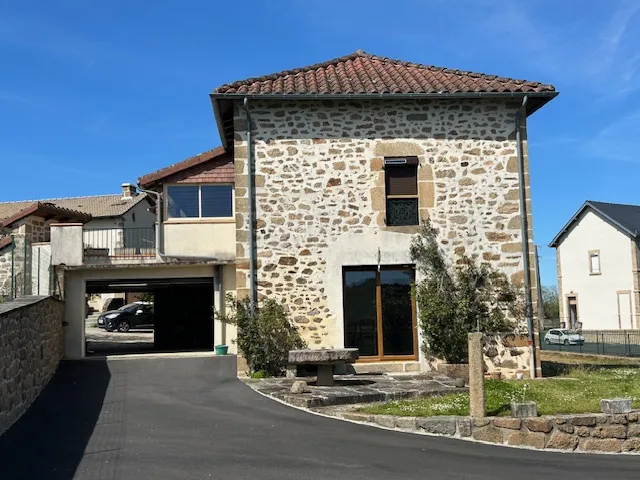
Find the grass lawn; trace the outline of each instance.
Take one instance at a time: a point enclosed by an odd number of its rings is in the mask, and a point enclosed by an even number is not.
[[[529,384],[525,399],[536,401],[540,414],[576,413],[601,412],[600,399],[622,397],[631,398],[633,407],[640,408],[640,368],[618,367],[601,367],[595,368],[575,367],[562,376],[541,380],[512,380],[508,381],[486,380],[486,399],[487,415],[493,416],[510,414],[510,404],[512,400],[523,400],[524,385]],[[469,415],[469,394],[452,394],[446,396],[409,400],[396,401],[364,407],[359,410],[367,413],[409,416]]]

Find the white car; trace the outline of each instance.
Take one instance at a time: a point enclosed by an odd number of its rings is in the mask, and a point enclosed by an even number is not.
[[[552,329],[545,334],[544,340],[545,344],[580,345],[584,345],[584,336],[583,336],[574,330],[566,329]]]

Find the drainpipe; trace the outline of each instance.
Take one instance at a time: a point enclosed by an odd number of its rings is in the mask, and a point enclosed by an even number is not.
[[[525,95],[520,106],[515,114],[516,143],[518,163],[519,187],[520,218],[521,220],[521,235],[523,258],[524,279],[525,301],[525,316],[527,324],[528,334],[528,342],[531,349],[531,378],[535,378],[537,367],[533,323],[530,271],[528,229],[524,175],[525,172],[521,133],[521,116],[524,111],[529,97]]]
[[[257,290],[256,267],[255,230],[255,187],[254,166],[252,136],[252,125],[250,112],[248,104],[248,99],[246,96],[243,101],[243,106],[246,116],[246,129],[248,182],[249,212],[248,218],[249,226],[249,271],[250,293],[250,303],[253,309],[257,304]]]
[[[15,282],[15,242],[14,237],[15,236],[11,235],[11,288],[10,297],[12,301],[15,297],[15,291],[16,287]]]
[[[155,235],[156,251],[156,255],[163,260],[172,259],[199,260],[206,261],[217,260],[213,257],[185,255],[173,255],[164,253],[163,248],[163,225],[162,196],[160,193],[150,190],[143,189],[138,182],[137,188],[144,193],[154,196],[156,201],[156,211],[157,225]]]

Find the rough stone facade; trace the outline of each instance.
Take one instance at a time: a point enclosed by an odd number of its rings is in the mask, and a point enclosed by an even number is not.
[[[64,348],[63,328],[64,310],[64,303],[51,297],[22,297],[21,299],[0,304],[0,434],[16,421],[33,402],[54,374],[63,354]]]
[[[440,231],[442,246],[454,262],[457,255],[465,254],[490,263],[519,284],[523,279],[514,116],[519,104],[486,100],[384,101],[337,102],[321,101],[255,102],[251,104],[257,209],[258,294],[282,300],[289,306],[292,317],[311,347],[343,347],[341,267],[348,265],[375,265],[378,258],[381,264],[408,263],[408,244],[417,227],[386,227],[383,158],[395,156],[417,156],[419,160],[418,176],[420,216],[431,220]],[[237,249],[237,296],[248,295],[248,183],[245,111],[235,106],[235,138]],[[523,122],[524,154],[527,163],[526,127]],[[531,218],[529,214],[529,242],[533,246]],[[527,196],[529,179],[525,176]]]
[[[53,221],[45,221],[43,217],[29,216],[15,223],[11,229],[6,229],[4,236],[13,235],[15,248],[12,252],[12,246],[7,246],[0,250],[0,297],[9,298],[11,293],[11,279],[12,259],[13,255],[14,295],[19,296],[32,294],[32,273],[33,261],[31,248],[34,243],[43,242],[48,242],[50,238],[50,225]],[[26,256],[25,253],[25,241],[26,243]]]
[[[437,435],[445,435],[504,445],[543,449],[570,451],[640,454],[640,412],[636,411],[628,414],[611,415],[601,414],[575,415],[565,415],[525,418],[497,417],[487,417],[479,419],[472,419],[468,417],[443,416],[439,417],[416,417],[381,415],[372,415],[364,413],[335,410],[322,412],[340,416],[346,419],[376,424],[388,428],[417,431]]]
[[[496,374],[500,374],[500,377],[506,379],[512,379],[521,374],[523,378],[530,377],[531,359],[528,344],[528,336],[510,333],[498,333],[491,335],[484,335],[483,353],[485,373],[489,375]]]

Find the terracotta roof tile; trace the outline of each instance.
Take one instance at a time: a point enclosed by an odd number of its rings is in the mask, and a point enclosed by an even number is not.
[[[214,90],[213,94],[241,94],[256,95],[279,94],[369,94],[454,93],[487,92],[492,93],[530,93],[555,92],[554,86],[537,82],[507,78],[484,74],[424,65],[372,55],[360,50],[352,54],[313,65],[222,85]]]
[[[194,167],[216,160],[227,160],[232,162],[233,158],[227,153],[223,147],[217,147],[189,158],[177,163],[140,177],[137,182],[143,187],[147,188],[160,181]]]
[[[0,220],[0,227],[8,227],[19,220],[31,215],[46,216],[53,218],[57,218],[62,217],[68,219],[72,219],[84,222],[88,221],[92,218],[90,214],[68,208],[49,202],[43,202],[38,201],[29,203],[25,206],[20,202],[14,202],[19,205],[14,211]],[[5,215],[9,210],[3,210]],[[5,206],[8,204],[0,204]]]
[[[22,210],[37,202],[52,204],[60,208],[71,210],[91,215],[93,218],[108,217],[116,217],[122,215],[128,211],[139,202],[147,198],[147,194],[138,194],[129,199],[123,199],[121,194],[113,194],[109,195],[103,195],[36,200],[32,200],[11,202],[0,202],[0,220],[10,217]]]

